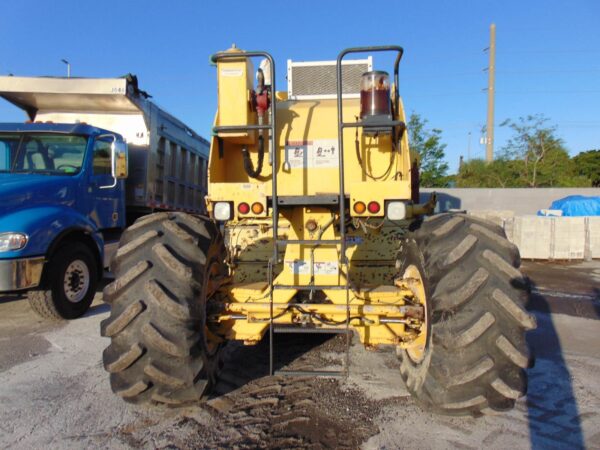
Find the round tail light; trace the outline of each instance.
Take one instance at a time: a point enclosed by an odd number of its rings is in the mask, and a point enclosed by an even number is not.
[[[366,206],[365,203],[359,201],[359,202],[354,203],[353,209],[355,213],[360,215],[364,214],[366,210]]]
[[[248,203],[243,202],[238,205],[238,212],[241,214],[248,214],[250,210],[250,205],[249,207]]]
[[[379,212],[380,211],[380,207],[379,203],[378,203],[374,201],[368,203],[368,210],[371,214],[375,214]]]
[[[256,202],[254,203],[253,203],[251,208],[253,213],[256,214],[261,214],[264,210],[262,203]]]

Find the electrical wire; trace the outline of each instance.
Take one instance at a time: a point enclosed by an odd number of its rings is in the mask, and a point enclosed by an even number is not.
[[[390,153],[390,161],[388,166],[386,170],[382,175],[378,176],[374,176],[368,169],[368,164],[364,164],[362,158],[360,154],[360,146],[358,136],[358,127],[356,127],[355,142],[355,146],[356,156],[359,163],[365,174],[370,178],[375,181],[383,179],[388,177],[392,169],[396,154],[396,148],[395,143],[393,138],[392,150]],[[373,137],[370,137],[369,146],[371,143]],[[356,117],[356,121],[358,122],[358,117]]]

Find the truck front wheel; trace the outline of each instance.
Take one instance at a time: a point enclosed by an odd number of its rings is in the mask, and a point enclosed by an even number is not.
[[[46,319],[58,320],[65,319],[69,320],[80,317],[87,311],[93,300],[98,280],[98,272],[96,260],[89,248],[84,243],[74,242],[62,247],[50,258],[47,268],[47,273],[45,289],[30,291],[28,297],[30,306],[37,314]]]

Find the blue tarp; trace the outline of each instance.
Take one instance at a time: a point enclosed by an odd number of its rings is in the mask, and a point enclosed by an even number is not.
[[[549,209],[552,210],[558,210],[562,211],[562,216],[600,216],[600,196],[588,196],[574,195],[553,201]],[[540,212],[539,211],[537,215],[546,215]]]

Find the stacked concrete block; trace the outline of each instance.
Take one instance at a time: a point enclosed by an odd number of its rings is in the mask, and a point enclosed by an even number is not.
[[[505,232],[506,236],[508,240],[514,243],[515,237],[515,231],[514,233],[515,223],[517,218],[515,217],[508,217],[504,219],[503,218],[503,222],[502,226]]]
[[[546,219],[551,219],[553,231],[552,229],[551,250],[550,259],[568,260],[575,259],[584,259],[585,255],[587,217],[554,217]]]
[[[585,259],[600,258],[600,217],[591,216],[586,218],[588,222],[587,232],[588,252]]]
[[[600,217],[593,216],[579,217],[559,216],[558,212],[550,212],[550,216],[541,216],[533,215],[539,210],[549,207],[553,200],[571,195],[582,195],[595,196],[600,195],[600,189],[596,188],[484,189],[421,189],[421,202],[427,201],[432,191],[438,191],[438,211],[466,211],[471,215],[488,220],[502,227],[508,239],[519,248],[522,258],[527,259],[555,259],[559,260],[582,259],[600,259]],[[491,209],[483,210],[481,206]]]
[[[513,226],[515,215],[514,211],[508,210],[472,210],[467,212],[470,215],[487,220],[500,226],[504,229],[508,239],[513,241]]]
[[[552,224],[553,218],[534,216],[520,216],[515,218],[513,234],[513,241],[520,251],[521,257],[525,259],[551,259]]]

